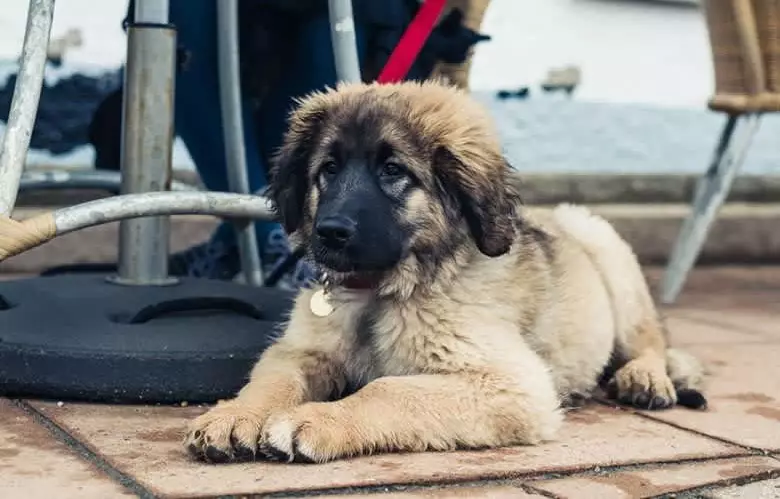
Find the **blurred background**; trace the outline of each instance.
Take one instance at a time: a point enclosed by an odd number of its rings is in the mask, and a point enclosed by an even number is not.
[[[713,92],[712,64],[704,21],[698,2],[685,0],[492,0],[479,30],[493,38],[476,46],[469,78],[470,90],[487,103],[499,123],[507,155],[516,168],[527,172],[701,173],[708,161],[725,117],[706,110],[706,102]],[[59,0],[56,7],[52,37],[65,47],[61,67],[47,67],[47,84],[53,87],[46,89],[29,160],[30,166],[80,168],[91,167],[94,153],[85,136],[89,120],[101,97],[120,82],[118,71],[125,56],[125,34],[120,26],[127,8],[127,0]],[[27,0],[3,0],[0,10],[0,130],[7,115],[12,89],[7,79],[14,74],[22,43]],[[748,174],[778,173],[773,160],[780,152],[780,125],[774,116],[765,117],[742,172]],[[550,70],[573,65],[580,70],[580,79],[572,93],[542,91],[541,85]],[[179,139],[174,154],[175,169],[192,169],[192,161]],[[498,91],[527,91],[525,98],[497,98]]]

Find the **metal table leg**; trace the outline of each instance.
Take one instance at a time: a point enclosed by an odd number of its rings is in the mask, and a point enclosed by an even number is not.
[[[32,132],[38,108],[42,85],[54,8],[55,0],[30,0],[21,61],[1,150],[0,155],[0,216],[9,216],[15,205],[19,184],[24,168]]]
[[[360,69],[351,0],[328,0],[330,32],[336,72],[338,80],[342,82],[356,83],[362,81]],[[304,255],[300,248],[291,253],[287,258],[277,269],[289,269]],[[275,281],[280,274],[269,275],[269,281]]]
[[[127,65],[125,73],[121,170],[122,176],[122,192],[126,194],[168,190],[171,179],[172,148],[174,132],[174,102],[176,47],[176,31],[168,22],[169,0],[135,0],[135,21],[128,29]],[[176,282],[168,276],[169,238],[169,216],[122,221],[120,225],[118,276],[112,280],[118,283],[132,285],[161,285]]]

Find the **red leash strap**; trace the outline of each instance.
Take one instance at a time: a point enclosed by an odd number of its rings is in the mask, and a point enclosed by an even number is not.
[[[403,34],[377,79],[378,83],[391,83],[398,82],[404,79],[427,39],[433,30],[436,22],[445,6],[447,0],[424,0],[417,13]]]

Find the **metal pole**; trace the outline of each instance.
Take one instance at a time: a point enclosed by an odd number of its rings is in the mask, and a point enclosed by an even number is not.
[[[230,190],[237,193],[246,194],[250,192],[244,143],[244,128],[242,116],[242,104],[239,61],[238,4],[237,0],[218,0],[217,5],[218,62],[222,126],[224,139],[226,167],[228,175],[228,183]],[[234,221],[242,269],[246,283],[262,287],[263,281],[262,269],[254,224],[250,221]]]
[[[126,68],[125,72],[121,169],[123,194],[138,193],[168,190],[171,182],[171,165],[174,130],[174,105],[176,46],[176,33],[174,27],[168,24],[169,0],[135,0],[135,20],[128,29],[128,42]],[[169,217],[158,217],[124,221],[120,224],[118,276],[113,281],[118,283],[132,285],[162,285],[176,282],[168,276],[169,241],[170,223]]]
[[[340,81],[349,82],[361,82],[360,68],[356,42],[355,29],[351,0],[328,0],[329,14],[332,43],[337,74]]]
[[[42,86],[55,1],[51,0],[30,0],[28,10],[26,28],[19,71],[18,72],[0,155],[0,216],[9,216],[15,204],[20,180],[24,168],[33,128],[37,113]]]

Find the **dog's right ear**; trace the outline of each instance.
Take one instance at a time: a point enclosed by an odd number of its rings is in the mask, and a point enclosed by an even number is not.
[[[321,129],[325,114],[324,108],[308,109],[303,107],[293,112],[289,120],[289,127],[284,136],[283,142],[273,159],[269,175],[268,193],[274,208],[285,230],[289,234],[295,232],[300,226],[303,220],[305,206],[309,187],[308,172],[311,153]]]
[[[509,251],[515,238],[516,209],[521,202],[517,179],[506,182],[513,170],[503,157],[499,154],[474,155],[469,162],[458,159],[448,147],[440,146],[434,154],[434,163],[439,180],[446,186],[444,190],[453,193],[479,250],[484,254],[491,257],[501,256]]]

